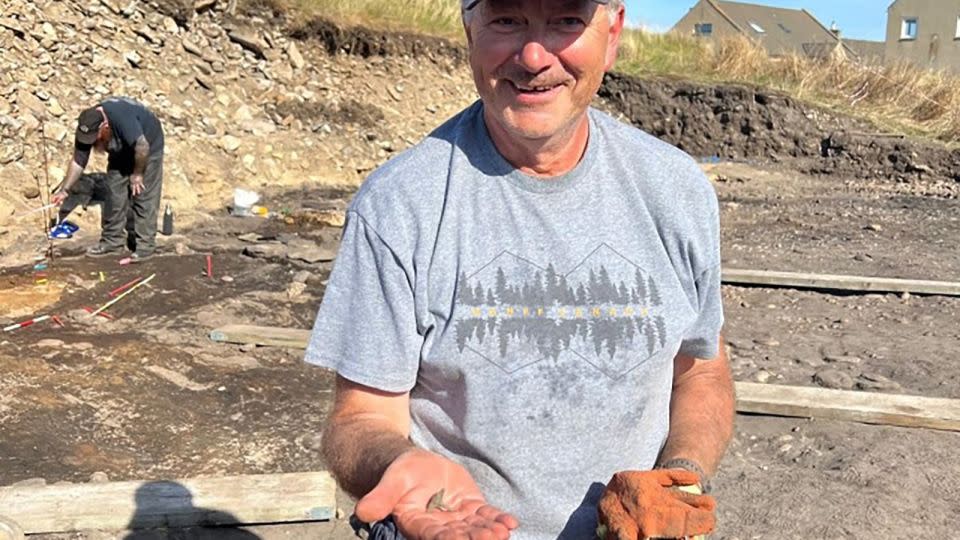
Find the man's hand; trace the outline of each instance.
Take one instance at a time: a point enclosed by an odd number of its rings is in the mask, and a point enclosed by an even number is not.
[[[711,533],[715,526],[715,501],[711,496],[693,494],[680,491],[679,486],[697,485],[699,479],[697,474],[689,471],[676,469],[659,469],[651,471],[629,471],[616,473],[608,485],[598,505],[600,528],[604,533],[602,540],[635,540],[647,538],[681,538]]]
[[[50,203],[59,207],[68,196],[67,192],[63,191],[64,190],[60,190],[52,194],[50,198]]]
[[[144,190],[144,180],[142,175],[132,175],[130,178],[131,193],[133,197],[138,197]]]
[[[488,504],[470,474],[461,466],[436,454],[418,448],[402,453],[385,471],[378,485],[358,502],[355,512],[360,520],[371,523],[382,520],[392,514],[401,533],[409,540],[506,540],[519,524],[514,517]]]

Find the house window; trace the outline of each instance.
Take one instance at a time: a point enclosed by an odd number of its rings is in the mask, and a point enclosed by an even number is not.
[[[917,38],[918,28],[918,19],[914,17],[910,18],[904,18],[902,23],[901,34],[901,40],[914,40]]]
[[[749,24],[754,31],[761,34],[765,33],[765,30],[758,24],[754,22],[750,21]]]
[[[713,31],[712,23],[699,23],[695,25],[695,34],[698,35],[707,36],[712,35],[712,29]]]
[[[958,16],[957,19],[957,24],[955,36],[956,39],[960,39],[960,16]]]
[[[782,23],[778,23],[778,26],[786,33],[792,33],[791,30]]]

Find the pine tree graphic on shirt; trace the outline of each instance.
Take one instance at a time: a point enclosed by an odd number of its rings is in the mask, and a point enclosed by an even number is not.
[[[459,352],[474,351],[507,372],[514,372],[545,359],[557,359],[563,351],[573,352],[610,377],[618,377],[631,370],[666,345],[667,327],[661,311],[663,301],[655,279],[606,244],[602,244],[573,269],[562,273],[551,263],[543,268],[509,252],[503,252],[479,271],[469,275],[465,272],[459,278],[455,329]]]

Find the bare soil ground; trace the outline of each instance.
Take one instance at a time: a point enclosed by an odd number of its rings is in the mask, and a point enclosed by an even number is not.
[[[951,535],[952,522],[960,512],[960,491],[953,480],[960,475],[960,463],[956,458],[960,434],[832,421],[789,419],[739,415],[736,436],[717,480],[721,538],[904,538]],[[786,289],[724,287],[726,326],[736,380],[812,386],[827,380],[841,388],[953,398],[960,396],[960,298],[883,294],[841,295]],[[720,166],[717,188],[721,203],[724,265],[728,267],[956,281],[960,273],[960,251],[953,240],[960,232],[957,201],[909,194],[829,177],[813,178],[783,172],[751,171],[741,166]]]
[[[336,247],[339,231],[306,218],[316,211],[291,205],[304,194],[297,192],[271,195],[270,201],[301,219],[236,218],[225,215],[165,241],[161,255],[137,265],[119,266],[116,258],[90,259],[77,254],[79,242],[68,241],[57,245],[66,254],[52,262],[48,274],[51,283],[66,284],[58,296],[37,296],[32,309],[64,315],[65,328],[42,324],[4,335],[0,347],[0,486],[18,482],[86,482],[94,472],[106,473],[111,480],[166,478],[324,470],[319,454],[320,432],[330,404],[332,374],[303,365],[302,350],[242,347],[212,343],[207,334],[219,325],[237,322],[298,328],[310,328],[331,263],[311,264],[289,258],[284,250],[319,246]],[[87,317],[79,308],[108,302],[108,292],[129,281],[155,273],[158,277],[107,311],[115,320]],[[0,270],[0,284],[9,290],[34,291],[32,266]],[[326,198],[329,207],[344,207],[343,191],[326,190],[309,194],[312,207]],[[307,538],[323,537],[339,525],[283,530]],[[252,246],[269,246],[273,250],[255,258],[242,253]],[[213,258],[213,278],[205,276],[207,254]],[[122,533],[96,533],[95,538],[123,537]]]
[[[335,251],[339,233],[332,215],[345,206],[357,176],[404,147],[469,99],[466,74],[443,63],[418,70],[418,44],[398,48],[403,57],[387,57],[395,47],[376,35],[349,34],[321,25],[299,30],[320,40],[304,49],[349,50],[370,58],[314,56],[325,66],[340,66],[333,89],[343,98],[283,112],[309,123],[349,124],[349,142],[324,143],[325,169],[342,172],[345,189],[310,184],[264,191],[264,201],[281,219],[235,218],[215,210],[198,210],[190,225],[164,241],[161,255],[137,266],[118,266],[115,259],[85,260],[79,252],[97,238],[93,218],[75,240],[58,243],[61,254],[48,269],[49,286],[36,289],[31,265],[0,268],[0,324],[47,313],[64,314],[65,329],[46,323],[0,335],[0,486],[20,482],[87,482],[97,471],[117,480],[323,470],[319,434],[330,406],[332,374],[302,363],[302,350],[240,347],[210,342],[208,331],[227,322],[310,328],[331,266],[319,253]],[[918,143],[830,135],[868,127],[805,108],[790,100],[742,89],[703,89],[684,83],[640,82],[614,77],[607,81],[601,105],[702,157],[715,156],[752,161],[706,165],[721,200],[724,263],[727,267],[960,281],[958,151]],[[892,538],[952,536],[960,506],[959,434],[818,420],[738,416],[735,439],[715,483],[721,521],[715,538]],[[725,286],[726,331],[737,380],[960,398],[960,298],[879,294],[859,295]],[[249,529],[259,538],[351,538],[344,519],[329,524]],[[104,304],[113,288],[154,272],[156,279],[109,310],[114,319],[88,318],[79,308]],[[58,540],[122,538],[123,532],[47,535]],[[195,531],[189,537],[220,538],[231,533]],[[213,257],[213,279],[203,275],[207,254]],[[429,57],[447,54],[440,45],[426,52]],[[351,501],[341,495],[341,505],[349,516]],[[428,102],[407,99],[407,95],[427,95]]]
[[[279,220],[222,216],[170,240],[164,255],[132,268],[70,255],[58,260],[51,271],[51,281],[69,283],[49,312],[65,312],[78,305],[99,305],[114,286],[153,272],[159,274],[148,290],[135,293],[110,312],[118,319],[88,326],[73,321],[64,329],[40,325],[5,335],[0,350],[0,485],[42,476],[48,482],[83,482],[99,470],[113,479],[128,479],[322,470],[318,433],[330,406],[331,374],[302,364],[302,351],[268,348],[246,350],[209,341],[209,330],[227,321],[309,328],[320,298],[330,263],[309,264],[288,259],[271,261],[242,255],[252,238],[336,244],[337,230],[300,219],[291,225]],[[721,523],[717,538],[896,538],[951,534],[953,516],[960,514],[960,465],[955,456],[960,434],[815,420],[739,416],[735,440],[716,481]],[[960,302],[958,298],[888,295],[836,295],[792,290],[724,286],[727,332],[737,380],[816,386],[817,375],[831,370],[841,387],[941,397],[960,397]],[[721,200],[725,265],[733,267],[953,280],[960,272],[960,257],[950,240],[960,233],[956,200],[862,191],[853,184],[731,164],[709,167]],[[309,214],[297,201],[313,206],[342,206],[346,192],[327,190],[272,195],[277,203]],[[350,537],[343,521],[312,528],[287,529],[295,537]],[[30,267],[3,270],[0,283],[32,288]],[[310,272],[304,292],[295,295],[295,272]],[[206,252],[214,255],[214,280],[203,276]],[[264,538],[278,534],[275,528],[258,532]]]

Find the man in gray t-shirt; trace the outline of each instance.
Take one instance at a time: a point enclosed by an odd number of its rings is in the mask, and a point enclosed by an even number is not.
[[[713,498],[672,489],[683,484],[696,491],[705,487],[732,435],[733,387],[719,335],[722,324],[718,208],[713,189],[688,155],[588,106],[615,55],[625,13],[619,1],[464,0],[464,20],[479,100],[416,145],[371,174],[349,206],[342,243],[305,359],[338,372],[336,402],[323,438],[327,464],[346,490],[359,498],[356,517],[373,525],[374,537],[539,539],[639,538],[704,534],[713,527]]]

